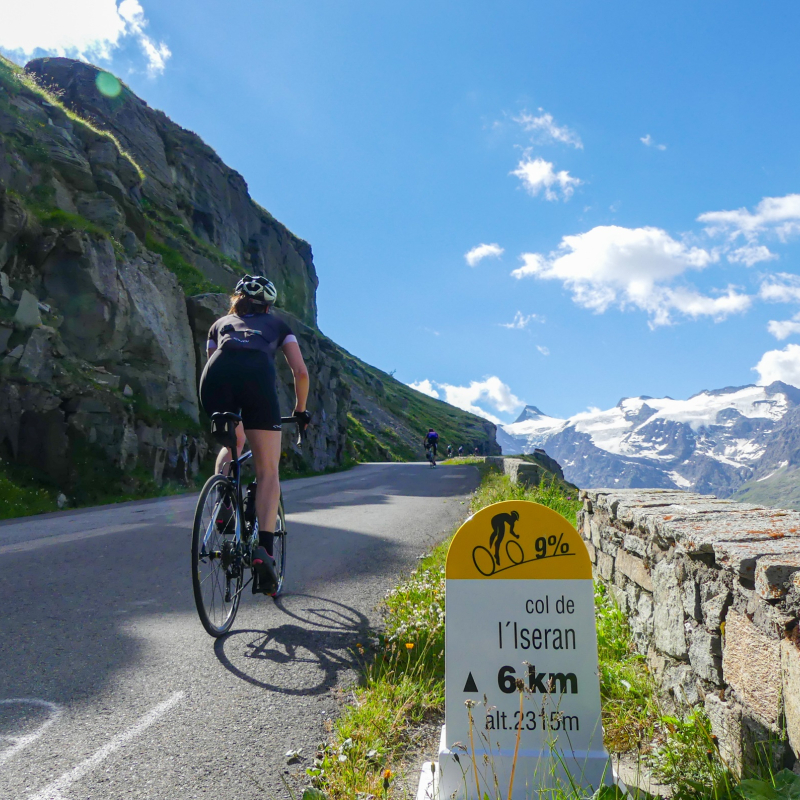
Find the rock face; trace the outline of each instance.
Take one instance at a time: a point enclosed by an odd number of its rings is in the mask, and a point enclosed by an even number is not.
[[[606,582],[630,623],[636,648],[646,659],[667,706],[683,708],[704,705],[725,760],[735,769],[756,758],[766,743],[789,764],[800,755],[800,513],[723,500],[698,494],[664,490],[600,489],[582,492],[584,503],[577,525],[586,541],[596,576]]]
[[[318,471],[343,464],[347,454],[353,359],[316,329],[316,274],[310,248],[250,198],[245,181],[194,134],[178,126],[124,88],[117,98],[106,98],[96,87],[97,67],[67,59],[37,59],[26,66],[27,77],[0,57],[0,460],[28,466],[66,490],[76,481],[76,464],[87,464],[87,452],[107,457],[120,473],[142,475],[159,484],[166,478],[184,481],[199,472],[212,447],[195,392],[205,360],[205,341],[209,325],[227,309],[226,294],[246,272],[269,275],[280,289],[275,313],[284,314],[299,339],[312,376],[309,406],[315,420],[301,452],[287,430],[284,446],[286,464],[297,469]],[[282,409],[290,414],[294,400],[287,392],[288,368],[279,358]],[[457,411],[478,426],[488,449],[494,444],[494,426]],[[386,410],[382,430],[410,427]],[[401,385],[384,373],[374,384]],[[57,90],[59,101],[41,87]]]

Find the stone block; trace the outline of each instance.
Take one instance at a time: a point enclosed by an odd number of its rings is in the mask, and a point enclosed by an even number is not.
[[[787,734],[790,745],[796,757],[800,758],[800,650],[795,642],[784,639],[781,643],[781,665],[785,720]]]
[[[24,345],[18,345],[10,351],[4,360],[4,364],[5,362],[11,363],[18,362],[22,356],[24,352]]]
[[[664,653],[682,659],[688,656],[684,626],[684,617],[681,587],[677,577],[675,565],[662,560],[656,567],[652,574],[654,611],[654,636],[655,646]]]
[[[642,653],[646,653],[653,636],[653,600],[651,595],[647,592],[642,591],[639,596],[635,609],[631,609],[630,623],[633,636],[638,652]]]
[[[596,551],[593,545],[589,542],[584,542],[591,561],[593,563],[595,563],[597,559]]]
[[[691,618],[698,622],[702,621],[702,613],[700,601],[700,588],[696,581],[687,578],[682,585],[682,599],[684,612],[686,616]]]
[[[41,326],[31,333],[19,362],[19,369],[28,380],[45,383],[51,380],[53,375],[53,368],[51,338],[55,332],[52,328]]]
[[[628,611],[628,598],[627,594],[624,590],[617,586],[612,585],[610,588],[612,595],[617,605],[626,615]]]
[[[14,292],[10,285],[8,276],[4,272],[0,272],[0,296],[7,300],[13,300]]]
[[[631,534],[626,534],[624,538],[623,545],[624,549],[643,558],[647,557],[647,546],[645,540],[638,536]]]
[[[637,557],[622,550],[617,553],[616,564],[617,570],[635,582],[641,587],[650,592],[653,592],[653,584],[650,573],[644,561]]]
[[[13,329],[8,327],[0,327],[0,353],[4,353],[7,349],[9,340],[13,332]]]
[[[619,550],[619,546],[605,538],[601,539],[601,545],[600,549],[605,553],[615,559],[617,555]]]
[[[602,578],[607,581],[610,581],[612,577],[614,568],[614,559],[610,556],[602,552],[597,552],[597,565],[598,571]]]
[[[702,617],[705,627],[711,631],[717,631],[725,618],[725,614],[732,601],[732,593],[725,586],[722,591],[701,602]]]
[[[596,519],[592,519],[590,523],[591,537],[592,544],[598,549],[600,548],[602,539],[601,536],[601,531],[599,523]]]
[[[740,773],[743,760],[742,735],[742,708],[734,701],[726,702],[713,693],[707,693],[704,700],[705,710],[711,724],[712,733],[717,737],[720,753],[723,760],[736,774]]]
[[[745,615],[730,609],[725,620],[725,635],[722,664],[724,681],[735,691],[737,698],[744,708],[770,727],[775,728],[781,713],[781,677],[779,667],[781,654],[779,640],[770,637],[752,623]]]
[[[27,290],[23,290],[19,304],[15,313],[14,320],[24,327],[38,327],[42,322],[38,304],[38,299]]]
[[[693,631],[689,651],[689,660],[693,670],[699,678],[722,686],[722,652],[721,637],[716,634],[710,633],[702,628],[698,628]]]
[[[769,600],[779,599],[785,595],[790,585],[792,576],[800,570],[800,553],[794,553],[780,556],[776,555],[770,556],[763,556],[757,560],[755,570],[755,590],[763,598]]]

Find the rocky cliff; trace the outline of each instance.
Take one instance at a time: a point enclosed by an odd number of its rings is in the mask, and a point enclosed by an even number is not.
[[[4,472],[37,477],[85,502],[116,492],[142,491],[167,479],[186,481],[198,473],[209,450],[196,394],[208,326],[225,308],[225,297],[242,273],[267,274],[279,287],[278,310],[297,332],[312,375],[311,409],[316,420],[301,454],[285,436],[286,462],[298,470],[326,470],[366,451],[348,444],[348,428],[377,442],[421,440],[424,420],[384,407],[379,423],[368,399],[354,406],[351,395],[379,400],[388,390],[407,404],[417,394],[389,376],[361,364],[320,333],[316,326],[316,274],[310,248],[250,198],[245,181],[194,134],[181,128],[106,73],[81,62],[58,58],[33,60],[24,71],[0,59],[0,454]],[[495,427],[439,402],[468,430],[470,443],[492,449]],[[377,447],[370,456],[389,458],[411,455]],[[283,387],[282,405],[289,413],[292,401]]]

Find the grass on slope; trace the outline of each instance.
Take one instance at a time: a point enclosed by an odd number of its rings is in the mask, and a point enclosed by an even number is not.
[[[365,363],[338,347],[345,363],[345,378],[355,390],[351,411],[354,420],[374,438],[374,450],[385,448],[387,456],[378,460],[420,460],[424,459],[423,437],[429,428],[434,428],[440,435],[440,453],[450,443],[456,451],[460,444],[468,454],[477,446],[482,455],[500,454],[494,439],[494,427],[487,421],[435,398],[429,397],[396,380],[393,376]]]
[[[729,498],[736,501],[765,505],[773,507],[800,510],[800,469],[794,468],[782,468],[765,479],[749,481]]]
[[[97,126],[77,113],[62,102],[58,92],[43,85],[32,75],[26,72],[13,62],[0,55],[0,81],[7,90],[15,94],[26,89],[52,105],[64,112],[71,121],[112,142],[122,157],[128,161],[136,171],[141,181],[145,180],[145,173],[133,157],[121,144],[114,134]]]

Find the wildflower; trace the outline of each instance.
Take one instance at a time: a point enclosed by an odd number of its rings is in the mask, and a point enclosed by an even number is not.
[[[414,643],[410,643],[410,642],[405,644],[406,649],[410,651],[411,650],[414,648]]]

